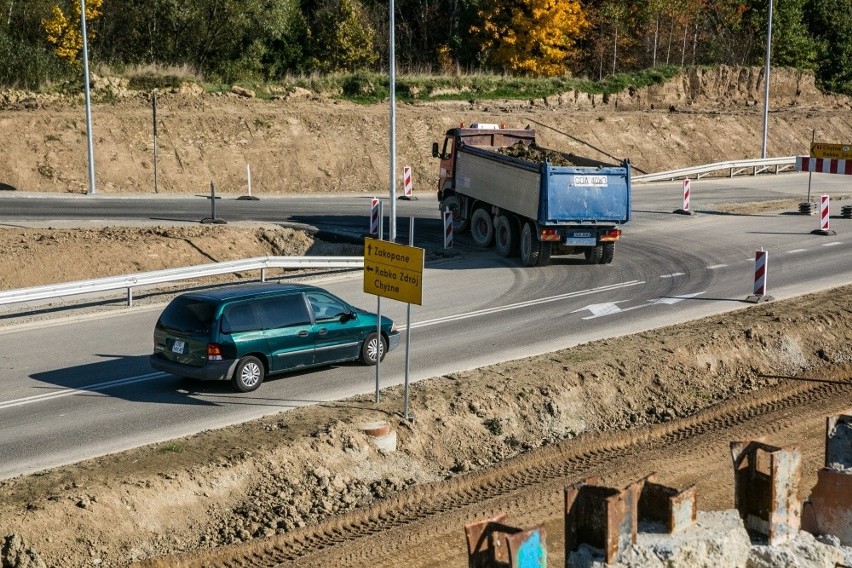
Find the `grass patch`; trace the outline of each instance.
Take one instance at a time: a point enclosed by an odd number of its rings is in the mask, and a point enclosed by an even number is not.
[[[185,446],[179,443],[172,442],[166,444],[160,448],[160,451],[164,453],[182,453],[186,450]]]

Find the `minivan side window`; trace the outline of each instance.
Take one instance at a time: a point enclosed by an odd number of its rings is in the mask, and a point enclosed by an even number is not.
[[[241,303],[232,305],[226,308],[223,315],[221,326],[222,332],[227,334],[250,331],[261,330],[261,325],[256,313],[251,303]]]
[[[273,329],[303,325],[307,325],[311,323],[310,316],[303,296],[300,292],[299,294],[291,294],[283,296],[263,299],[257,303],[261,316],[264,329]]]
[[[313,310],[316,320],[324,320],[340,318],[345,313],[350,310],[348,306],[338,299],[329,295],[319,292],[312,291],[305,293]]]

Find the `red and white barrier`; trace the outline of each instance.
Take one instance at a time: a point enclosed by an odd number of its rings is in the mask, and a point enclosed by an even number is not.
[[[403,178],[404,196],[407,198],[411,198],[412,194],[413,186],[411,168],[410,166],[404,166],[403,171]]]
[[[453,248],[453,212],[448,208],[443,211],[444,239],[444,249],[448,249]]]
[[[830,230],[829,209],[830,211],[830,198],[827,194],[822,194],[820,201],[820,230],[827,232]]]
[[[767,281],[768,253],[761,248],[761,250],[755,252],[754,271],[754,284],[753,293],[755,296],[762,297],[766,295]]]
[[[690,194],[691,182],[689,178],[683,179],[683,203],[682,207],[683,211],[688,212],[690,211]]]
[[[378,234],[379,230],[380,212],[380,200],[375,197],[371,199],[371,208],[370,223],[369,234],[374,236]]]
[[[796,172],[812,172],[836,174],[848,175],[852,175],[852,160],[829,158],[817,158],[806,156],[796,156]]]

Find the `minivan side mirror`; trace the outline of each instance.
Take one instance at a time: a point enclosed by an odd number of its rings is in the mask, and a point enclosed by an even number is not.
[[[439,150],[439,146],[438,142],[433,142],[432,149],[432,157],[437,159],[440,155]]]
[[[344,323],[357,318],[357,313],[347,309],[341,316],[340,321]]]

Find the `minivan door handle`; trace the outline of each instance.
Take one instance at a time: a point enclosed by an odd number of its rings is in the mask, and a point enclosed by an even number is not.
[[[324,335],[327,334],[327,329],[325,328],[320,328],[318,331],[319,336],[320,335]]]
[[[298,334],[301,337],[307,337],[309,333],[308,332],[307,330],[300,330]]]

